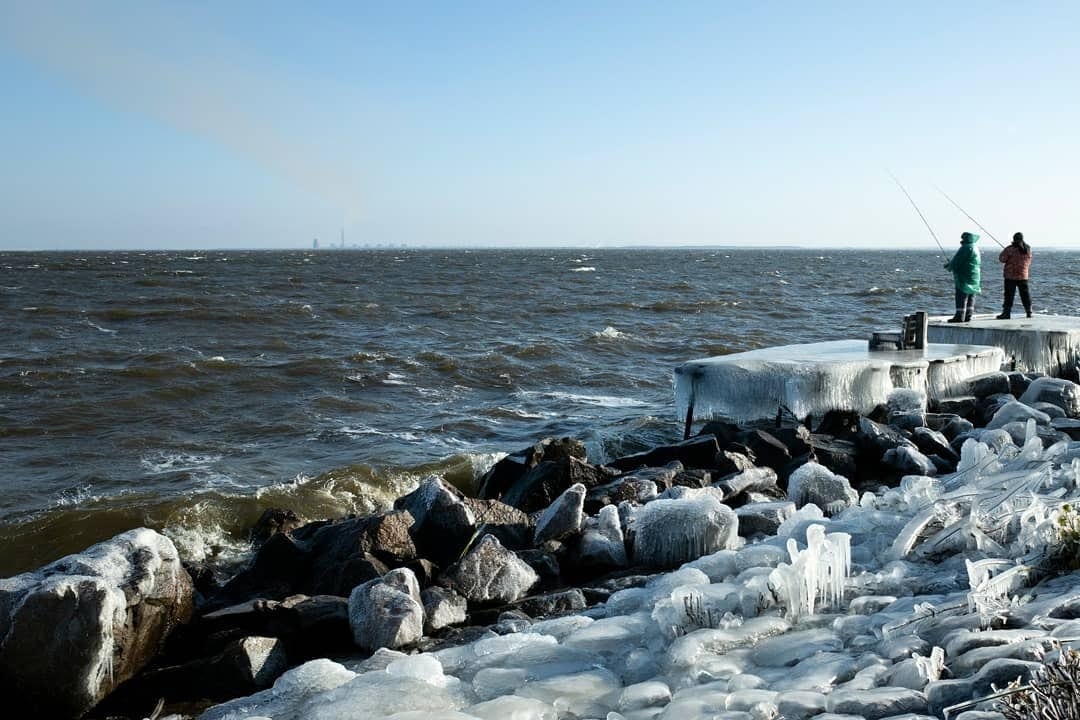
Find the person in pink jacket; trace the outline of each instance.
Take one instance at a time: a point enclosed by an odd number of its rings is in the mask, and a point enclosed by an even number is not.
[[[1029,288],[1029,270],[1032,258],[1031,248],[1024,240],[1022,232],[1016,232],[1013,237],[1012,244],[1000,252],[999,261],[1004,264],[1004,295],[1003,310],[996,319],[1010,319],[1015,293],[1019,289],[1020,298],[1028,318],[1032,317],[1032,307]]]

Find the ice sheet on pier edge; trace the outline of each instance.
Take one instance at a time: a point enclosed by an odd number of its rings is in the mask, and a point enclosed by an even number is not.
[[[1020,315],[1008,320],[997,320],[994,315],[977,315],[969,323],[947,323],[948,316],[932,317],[928,323],[928,341],[932,343],[967,343],[1000,347],[1005,351],[1005,364],[1023,372],[1040,372],[1054,376],[1071,376],[1080,366],[1080,317],[1039,315],[1029,318],[1024,317],[1021,309]]]
[[[930,399],[964,393],[964,380],[975,375],[999,369],[1004,359],[1003,351],[996,347],[965,345],[931,344],[924,350],[870,352],[866,340],[837,340],[827,342],[781,346],[686,362],[675,369],[675,392],[678,417],[684,419],[692,398],[694,420],[724,418],[739,422],[775,417],[779,406],[786,406],[799,418],[837,408],[868,412],[886,399],[894,388],[907,388],[921,391]]]

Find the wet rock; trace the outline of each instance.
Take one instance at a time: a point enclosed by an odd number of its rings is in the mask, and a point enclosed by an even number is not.
[[[1062,418],[1066,417],[1065,411],[1057,405],[1046,402],[1039,401],[1029,404],[1033,409],[1046,414],[1052,420],[1058,418]]]
[[[177,625],[188,621],[192,611],[192,586],[171,541],[153,530],[142,528],[122,533],[79,554],[68,556],[33,572],[0,580],[0,686],[5,689],[5,704],[44,718],[80,717],[116,687],[139,671],[160,649],[166,637]]]
[[[534,570],[511,551],[503,547],[495,537],[484,536],[462,559],[443,573],[442,580],[446,585],[463,596],[470,602],[512,602],[524,596],[539,578]]]
[[[856,444],[852,441],[838,439],[823,435],[812,435],[812,451],[810,455],[810,459],[838,474],[853,480],[858,477],[857,450]]]
[[[698,468],[691,468],[679,471],[672,479],[670,485],[675,485],[694,488],[702,488],[707,486],[712,483],[713,474],[711,471]],[[658,489],[667,489],[662,487],[658,484]]]
[[[685,467],[696,468],[715,468],[720,448],[714,435],[698,435],[678,444],[658,447],[647,452],[621,457],[607,464],[611,467],[623,471],[635,470],[641,467],[661,467],[673,461],[680,461]]]
[[[554,553],[540,549],[516,550],[517,557],[531,567],[539,578],[538,586],[544,588],[551,588],[560,586],[562,582],[561,564]]]
[[[347,519],[327,524],[314,531],[305,543],[310,557],[307,577],[294,592],[348,596],[359,580],[380,563],[393,569],[417,558],[416,548],[410,533],[414,520],[411,514],[404,510],[394,510],[364,517]],[[300,540],[305,527],[292,534]]]
[[[265,543],[273,535],[279,533],[289,533],[305,524],[306,521],[301,518],[291,509],[267,508],[261,515],[249,532],[249,539],[253,546],[258,547]]]
[[[949,439],[951,447],[957,437],[963,434],[969,433],[974,430],[974,424],[968,420],[961,418],[951,418],[941,429],[942,434]]]
[[[220,653],[212,657],[196,659],[181,665],[159,668],[140,676],[137,690],[145,705],[159,697],[224,700],[242,696],[269,687],[289,667],[289,660],[282,641],[272,637],[247,636],[233,641]]]
[[[1051,427],[1058,431],[1063,432],[1073,440],[1080,440],[1080,420],[1069,418],[1051,419]]]
[[[1016,401],[1015,397],[1007,393],[996,394],[980,399],[972,419],[976,426],[981,427],[985,427],[990,421],[1001,407],[1009,402]]]
[[[858,434],[861,417],[859,413],[849,410],[829,410],[823,417],[815,432],[820,434],[829,435],[837,438],[851,440]]]
[[[478,485],[477,497],[484,499],[499,499],[529,471],[541,462],[547,461],[552,462],[572,457],[582,461],[586,460],[587,456],[585,445],[576,439],[565,437],[560,439],[546,438],[532,446],[508,455],[497,462],[481,479]]]
[[[435,632],[449,626],[460,624],[465,621],[467,613],[467,600],[453,591],[439,587],[429,587],[421,592],[421,600],[424,611],[424,631],[428,633]]]
[[[563,615],[584,610],[587,606],[584,594],[578,589],[570,589],[564,591],[529,597],[517,602],[516,607],[531,617],[539,619]]]
[[[1050,425],[1050,417],[1043,413],[1023,403],[1011,400],[1001,404],[991,419],[984,427],[989,430],[1001,428],[1010,423],[1015,422],[1026,424],[1028,419],[1034,419],[1038,425]]]
[[[750,537],[755,534],[774,535],[782,522],[792,516],[796,510],[795,503],[786,501],[762,502],[747,504],[735,509],[739,522],[740,535],[744,537]]]
[[[1030,377],[1022,372],[1018,371],[1009,371],[1005,373],[1009,379],[1009,393],[1018,398],[1027,390],[1034,378]]]
[[[397,499],[394,504],[394,509],[407,511],[414,520],[410,533],[419,553],[441,565],[447,564],[458,556],[472,536],[476,525],[476,516],[472,509],[464,500],[461,492],[438,477],[429,477],[421,482],[414,491]]]
[[[579,484],[589,488],[609,482],[615,474],[608,469],[590,464],[574,457],[565,457],[555,461],[544,461],[538,464],[507,490],[502,500],[507,504],[529,513],[546,508],[563,492],[572,485]]]
[[[913,447],[900,447],[893,450],[889,450],[880,461],[902,475],[927,475],[934,478],[937,474],[937,466],[926,456]]]
[[[748,431],[740,436],[742,443],[746,446],[755,465],[771,468],[775,471],[781,471],[791,460],[791,453],[788,447],[780,440],[765,430],[754,429]]]
[[[979,400],[973,395],[960,396],[945,398],[941,398],[935,401],[933,405],[936,412],[944,414],[952,414],[966,418],[970,418],[974,412]]]
[[[917,428],[913,433],[913,440],[919,451],[928,456],[935,454],[950,461],[955,464],[960,459],[950,445],[948,440],[944,434],[927,428]]]
[[[256,552],[249,564],[223,586],[220,591],[207,598],[205,610],[214,610],[229,606],[255,596],[278,600],[296,593],[304,584],[310,568],[310,556],[307,550],[289,534],[279,533],[270,536]]]
[[[1021,402],[1029,404],[1036,402],[1048,402],[1061,408],[1068,417],[1076,418],[1080,417],[1080,385],[1069,380],[1058,378],[1043,377],[1033,381],[1020,398]]]
[[[715,436],[719,447],[723,447],[736,440],[744,430],[737,424],[721,420],[711,420],[706,423],[697,434],[697,436],[711,435]]]
[[[715,474],[721,476],[725,476],[738,473],[755,468],[753,461],[747,455],[729,450],[724,450],[717,454],[714,466]]]
[[[543,511],[537,521],[535,529],[535,542],[539,544],[549,540],[560,540],[566,537],[577,533],[581,529],[585,519],[583,510],[586,491],[585,485],[579,484],[574,484],[566,490],[549,506]]]
[[[859,430],[856,440],[857,447],[863,456],[874,461],[879,461],[887,451],[903,446],[907,446],[911,444],[906,435],[894,427],[878,423],[866,417],[860,419]]]
[[[756,492],[771,495],[776,499],[784,497],[784,492],[779,488],[777,474],[771,467],[758,468],[754,467],[725,477],[712,485],[723,492],[724,503],[734,506],[732,499],[750,492]]]
[[[616,505],[624,501],[628,501],[634,504],[643,504],[657,497],[658,487],[654,481],[638,477],[637,472],[619,478],[611,483],[589,489],[583,505],[584,509],[591,514],[598,513],[603,506]]]
[[[1010,377],[1004,372],[998,370],[969,378],[966,383],[969,389],[969,394],[981,400],[995,394],[1011,394]]]
[[[382,578],[373,580],[356,587],[349,596],[348,612],[354,643],[363,650],[372,651],[382,647],[396,649],[418,641],[423,636],[424,612],[419,586],[412,572],[402,567],[391,571]]]

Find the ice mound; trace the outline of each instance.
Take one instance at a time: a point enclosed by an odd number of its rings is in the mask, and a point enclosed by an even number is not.
[[[827,468],[815,462],[808,462],[796,469],[788,479],[788,498],[798,507],[813,504],[824,510],[827,514],[833,515],[857,503],[858,495],[852,488],[847,478],[835,474]]]
[[[682,499],[657,499],[640,508],[634,515],[633,526],[635,532],[633,553],[636,564],[657,567],[671,567],[734,545],[738,538],[738,519],[733,510],[719,501],[713,494],[704,492]]]

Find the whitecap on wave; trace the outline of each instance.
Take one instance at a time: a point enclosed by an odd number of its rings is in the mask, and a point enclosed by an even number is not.
[[[570,272],[596,272],[596,268],[592,266],[584,266],[582,267],[572,268]]]
[[[607,326],[604,330],[595,332],[593,333],[593,337],[598,338],[616,339],[625,337],[625,333],[622,332],[611,326]]]
[[[622,397],[599,395],[589,395],[558,391],[545,392],[535,391],[523,391],[521,395],[526,396],[546,398],[587,405],[606,407],[645,407],[650,404],[638,399]]]

